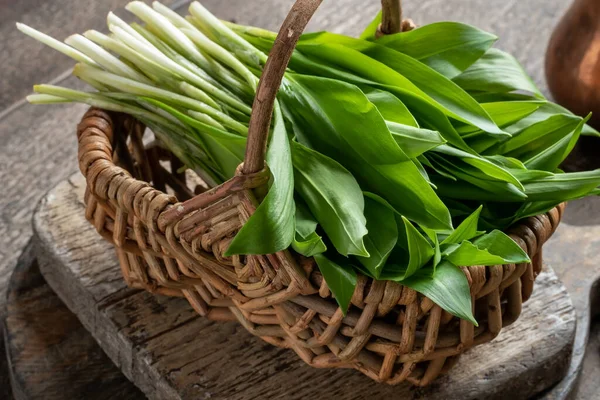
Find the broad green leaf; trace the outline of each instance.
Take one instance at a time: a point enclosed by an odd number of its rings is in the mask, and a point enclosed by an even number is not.
[[[326,32],[303,35],[297,47],[301,52],[361,74],[377,82],[398,87],[409,91],[415,85],[419,88],[419,92],[411,91],[420,95],[425,94],[425,99],[432,99],[439,105],[451,116],[457,119],[474,125],[485,131],[492,132],[502,132],[493,122],[489,116],[473,98],[447,78],[432,69],[409,56],[381,45],[371,42]],[[378,71],[370,71],[379,60]],[[413,85],[407,85],[406,78],[410,81]]]
[[[526,168],[524,164],[519,160],[511,157],[507,157],[500,155],[493,155],[489,156],[484,156],[484,158],[494,163],[499,166],[506,168],[510,171],[516,169],[520,169],[525,170]]]
[[[490,189],[484,189],[466,181],[462,177],[458,180],[451,180],[445,177],[437,175],[430,175],[432,182],[437,188],[436,192],[443,198],[463,200],[471,200],[479,202],[521,202],[527,199],[527,195],[520,191],[513,185],[497,181],[491,182]],[[503,195],[498,195],[497,192],[503,192]],[[472,178],[467,176],[467,180]]]
[[[441,249],[439,239],[437,235],[434,235],[434,248],[433,265],[434,274],[437,268],[437,267],[441,261]]]
[[[558,114],[536,123],[516,133],[508,140],[492,147],[485,151],[486,154],[501,154],[523,160],[524,156],[532,156],[542,151],[556,142],[574,130],[580,122],[581,118],[573,116]]]
[[[402,151],[395,142],[386,126],[385,130],[390,138],[384,138],[385,142],[392,141],[393,145],[389,146],[388,151],[398,151],[405,161],[383,165],[372,164],[364,159],[363,150],[370,148],[378,148],[383,143],[371,143],[378,140],[377,135],[384,137],[384,132],[376,133],[369,126],[365,131],[355,129],[365,122],[357,121],[361,114],[352,112],[354,106],[348,103],[348,109],[340,116],[344,121],[331,117],[326,110],[330,107],[335,108],[340,105],[335,100],[338,96],[334,93],[349,96],[355,93],[354,86],[328,79],[315,77],[304,77],[297,81],[295,76],[283,83],[280,93],[282,100],[286,103],[286,107],[297,121],[303,124],[302,129],[305,134],[298,140],[303,144],[332,158],[350,170],[364,189],[381,195],[400,212],[408,218],[433,229],[448,229],[451,225],[449,212],[413,163]],[[350,135],[356,135],[357,150],[348,144]],[[368,101],[362,92],[355,95],[354,101],[362,104],[361,96]],[[376,150],[370,150],[371,153],[376,154]]]
[[[494,265],[529,262],[530,260],[527,254],[512,239],[502,232],[498,230],[494,230],[489,233],[485,234],[471,242],[466,240],[459,244],[451,244],[448,248],[442,249],[444,259],[456,265],[462,266],[485,265]]]
[[[534,112],[544,103],[540,101],[510,101],[506,102],[497,102],[480,104],[487,111],[490,116],[499,127],[503,127],[522,119]]]
[[[448,229],[452,226],[449,213],[446,207],[441,201],[431,186],[422,176],[413,162],[409,161],[401,164],[372,166],[365,164],[361,165],[354,173],[364,189],[381,195],[400,213],[413,221],[432,229]]]
[[[573,131],[542,151],[525,160],[524,163],[528,168],[541,170],[554,171],[570,153],[573,149],[579,138],[584,125],[591,115],[591,114],[585,119],[580,121]]]
[[[407,241],[407,245],[409,254],[409,261],[405,277],[410,277],[420,268],[426,264],[434,255],[434,250],[428,240],[416,229],[412,223],[405,218],[401,217],[404,223]]]
[[[304,238],[315,232],[318,224],[305,202],[301,198],[295,200],[296,207],[295,218],[295,229],[297,234]]]
[[[374,201],[385,207],[389,210],[393,212],[397,217],[401,216],[401,214],[386,200],[380,196],[374,193],[366,191],[363,191],[363,193],[364,197],[370,199],[368,200]]]
[[[547,177],[555,175],[553,173],[546,171],[535,170],[519,169],[509,169],[511,172],[520,182],[525,183],[534,180]]]
[[[352,266],[341,260],[335,259],[335,261],[329,257],[322,254],[316,254],[314,258],[329,288],[333,294],[338,304],[345,316],[357,283],[357,276]]]
[[[400,282],[406,286],[411,288],[429,298],[443,309],[451,314],[468,321],[477,326],[477,322],[473,316],[472,307],[472,301],[468,282],[462,270],[451,263],[442,259],[434,271],[432,267],[422,269],[412,276]]]
[[[437,131],[413,127],[406,125],[399,124],[394,122],[387,121],[386,123],[395,141],[409,158],[414,158],[424,153],[447,142]]]
[[[462,73],[453,79],[455,83],[465,90],[476,92],[493,92],[500,93],[516,91],[524,91],[533,93],[538,97],[543,97],[539,90],[528,76],[516,59],[507,53],[495,48],[491,48],[477,61]]]
[[[313,130],[321,129],[312,135],[318,135],[330,145],[345,153],[351,149],[359,154],[367,162],[371,164],[391,164],[407,160],[406,156],[394,141],[380,113],[359,88],[354,85],[331,79],[309,76],[296,75],[287,77],[288,82],[283,82],[281,90],[286,98],[293,98],[304,102],[303,107],[316,114],[311,118],[321,121],[321,125],[326,126],[312,125]],[[323,131],[331,132],[327,136]],[[340,143],[345,147],[339,148]]]
[[[367,97],[377,108],[385,120],[418,128],[418,124],[406,106],[395,96],[389,92],[376,89],[371,89],[365,92]]]
[[[398,229],[395,217],[395,212],[371,197],[365,195],[365,216],[367,220],[367,225],[368,233],[364,238],[365,246],[370,256],[368,257],[357,257],[360,262],[375,278],[379,278],[382,268],[396,244],[398,239]]]
[[[446,156],[458,158],[465,163],[479,170],[479,171],[492,179],[500,180],[509,183],[511,183],[521,190],[523,190],[523,187],[519,181],[508,171],[504,168],[480,156],[471,154],[458,149],[453,148],[446,145],[436,147],[435,152]]]
[[[557,104],[549,102],[546,102],[538,108],[535,112],[506,128],[509,133],[515,133],[537,122],[543,121],[556,114],[563,114],[569,116],[574,116],[574,114],[565,108]],[[598,131],[586,124],[585,124],[582,130],[582,135],[595,136],[600,136]]]
[[[501,142],[502,137],[498,135],[475,135],[475,136],[465,139],[465,141],[469,147],[479,154],[486,154],[486,151]]]
[[[428,173],[421,162],[416,158],[413,158],[412,161],[413,163],[426,181],[434,188],[432,189],[437,189],[433,183],[431,181]]]
[[[477,229],[479,218],[480,213],[483,207],[482,204],[470,215],[465,219],[461,223],[454,231],[441,242],[441,245],[452,243],[460,243],[465,240],[469,240],[478,235],[479,231]]]
[[[374,40],[378,27],[381,22],[382,18],[382,13],[380,10],[378,13],[361,34],[358,38],[365,40]]]
[[[297,233],[291,245],[294,250],[300,254],[306,257],[311,257],[317,254],[320,254],[326,252],[327,248],[321,237],[315,232],[313,232],[306,237],[300,237]]]
[[[481,106],[490,116],[497,126],[502,128],[522,119],[535,112],[544,103],[540,101],[506,101],[500,102],[482,103]],[[469,125],[466,125],[457,129],[458,132],[465,137],[469,137],[483,132],[474,127]]]
[[[381,89],[390,92],[404,103],[415,117],[427,122],[427,128],[439,131],[446,140],[453,145],[466,151],[472,151],[456,131],[444,113],[444,108],[428,97],[408,80],[382,64],[375,62],[370,58],[358,53],[354,52],[362,61],[356,64],[357,71],[349,71],[338,65],[326,64],[315,58],[307,56],[296,49],[293,54],[289,65],[294,71],[304,74],[332,78],[355,84],[362,88],[367,93]],[[269,51],[273,42],[265,39],[248,35],[243,36],[254,45],[265,51]],[[397,78],[396,86],[383,83],[377,78],[389,73]],[[372,68],[360,68],[361,64],[370,63]]]
[[[457,181],[457,178],[443,169],[441,168],[437,168],[435,164],[430,161],[425,155],[422,155],[417,158],[417,160],[431,169],[437,174],[445,178],[453,181]],[[431,183],[431,176],[430,178],[428,174],[429,180]]]
[[[360,187],[352,175],[341,165],[327,156],[310,149],[298,143],[292,142],[292,159],[294,167],[294,173],[295,189],[301,196],[316,219],[327,235],[338,252],[346,257],[351,254],[369,256],[362,238],[367,234],[366,221],[364,214],[364,201]]]
[[[377,40],[377,42],[419,60],[450,79],[458,75],[479,59],[493,44],[497,40],[496,36],[469,25],[455,22],[439,22],[426,25],[410,31],[392,35],[387,35]]]
[[[523,191],[511,183],[491,177],[477,168],[470,165],[459,159],[454,159],[450,161],[439,155],[431,153],[428,158],[438,169],[442,169],[457,178],[459,186],[456,186],[453,190],[458,195],[469,195],[464,189],[463,184],[471,184],[497,196],[506,198],[514,201],[525,200],[527,197]],[[449,196],[438,184],[438,181],[432,178],[433,182],[437,185],[440,192],[445,196]],[[472,199],[477,200],[477,198],[451,196],[449,197],[457,198]]]
[[[564,201],[561,200],[552,200],[548,201],[537,201],[525,203],[515,214],[511,224],[513,224],[520,220],[528,217],[533,216],[539,215],[545,213],[558,205]],[[597,190],[599,189],[595,189],[585,195],[598,195]],[[580,198],[584,196],[574,197],[576,198]]]
[[[312,215],[305,204],[302,199],[296,199],[296,213],[295,215],[296,229],[295,237],[292,243],[292,248],[297,252],[307,257],[310,257],[325,252],[327,248],[322,239],[316,232],[317,222]]]
[[[562,173],[529,181],[524,183],[525,192],[528,196],[529,201],[552,201],[559,199],[565,201],[581,197],[589,193],[600,185],[600,169],[592,171],[588,171],[568,173]]]
[[[290,146],[280,107],[276,104],[274,115],[274,120],[272,136],[267,152],[266,161],[272,173],[273,182],[265,198],[246,222],[234,238],[226,252],[227,256],[235,254],[271,254],[286,249],[294,239],[295,225],[294,221],[295,207],[293,196],[294,186],[294,176]]]

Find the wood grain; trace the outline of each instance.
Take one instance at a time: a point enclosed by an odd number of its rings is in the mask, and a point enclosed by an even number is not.
[[[545,246],[544,256],[546,261],[556,266],[555,270],[569,291],[577,313],[577,328],[571,365],[565,378],[546,395],[547,400],[565,399],[568,394],[576,392],[577,387],[581,385],[581,399],[595,399],[596,397],[585,397],[584,393],[597,395],[600,386],[597,377],[600,372],[598,365],[598,353],[595,349],[599,338],[590,337],[590,328],[594,332],[598,332],[598,326],[592,328],[592,319],[600,314],[600,255],[598,251],[600,244],[600,197],[592,197],[568,203],[562,224]],[[588,348],[588,340],[592,345]]]
[[[377,398],[419,398],[423,396],[446,399],[503,398],[510,392],[515,399],[524,399],[543,390],[562,378],[568,366],[575,325],[575,315],[566,291],[549,267],[538,279],[533,296],[526,304],[520,321],[507,328],[492,342],[466,353],[448,376],[443,377],[430,388],[415,390],[408,387],[380,385],[351,370],[317,370],[304,365],[293,352],[275,348],[250,335],[236,323],[213,323],[197,316],[184,299],[168,298],[125,288],[121,278],[117,262],[109,245],[101,240],[84,218],[82,200],[83,180],[78,175],[59,185],[44,198],[34,216],[35,250],[42,272],[52,287],[92,334],[109,356],[138,387],[152,399],[188,399],[205,397],[231,399],[272,398],[300,399],[313,397],[346,399]]]
[[[142,400],[144,396],[112,363],[78,320],[60,300],[41,276],[29,244],[20,258],[12,276],[8,293],[4,332],[7,356],[10,361],[10,376],[15,400],[47,400],[80,399],[95,400],[115,398],[126,400]]]

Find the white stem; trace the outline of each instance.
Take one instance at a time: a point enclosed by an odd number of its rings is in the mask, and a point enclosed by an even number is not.
[[[248,70],[248,68],[229,52],[209,39],[202,33],[193,26],[193,29],[183,28],[180,30],[201,48],[216,59],[222,62],[240,75],[249,85],[255,91],[259,80]]]
[[[156,47],[147,45],[137,39],[118,27],[112,25],[110,29],[118,39],[145,56],[158,64],[175,73],[182,79],[184,79],[194,84],[215,98],[239,110],[244,111],[248,106],[233,98],[229,95],[209,82],[188,69],[183,67],[161,52]]]
[[[191,40],[184,35],[178,28],[171,23],[171,21],[145,4],[139,1],[133,1],[124,7],[149,25],[154,27],[161,32],[170,44],[186,55],[192,58],[200,67],[209,71],[215,68],[203,54],[199,52]]]
[[[267,56],[237,34],[224,24],[198,2],[194,1],[189,8],[189,12],[194,16],[196,21],[201,25],[209,27],[218,38],[221,45],[231,51],[239,58],[250,65],[260,67],[266,62]]]
[[[22,23],[16,23],[17,28],[23,33],[56,50],[79,62],[98,67],[100,66],[94,60],[77,50],[57,40]]]
[[[32,104],[50,104],[70,102],[70,100],[61,97],[45,94],[31,94],[26,97],[27,101]]]
[[[99,64],[107,70],[116,74],[122,75],[135,80],[146,83],[150,83],[149,79],[127,65],[104,49],[82,35],[76,34],[67,38],[64,42],[74,47],[93,59]]]
[[[107,26],[117,26],[136,38],[140,41],[145,42],[147,45],[151,45],[151,43],[139,33],[128,24],[113,13],[109,12],[107,19]]]
[[[247,135],[247,127],[225,114],[200,101],[149,85],[145,84],[82,64],[77,64],[73,71],[74,75],[86,81],[89,79],[97,80],[120,91],[137,95],[150,97],[165,101],[169,104],[174,104],[204,113],[216,119],[241,134]]]
[[[181,28],[187,28],[191,29],[195,27],[183,17],[179,15],[179,14],[168,7],[162,4],[155,0],[152,4],[153,9],[171,21],[176,27]]]

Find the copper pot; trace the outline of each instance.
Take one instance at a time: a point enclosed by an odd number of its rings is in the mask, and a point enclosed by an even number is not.
[[[567,108],[577,115],[586,116],[591,110],[593,114],[590,124],[596,128],[600,128],[600,0],[575,0],[567,12],[556,27],[549,44],[546,55],[546,76],[549,88],[556,102]],[[600,160],[598,153],[600,146],[600,138],[582,137],[578,145],[566,163],[566,169],[588,169],[599,166]]]

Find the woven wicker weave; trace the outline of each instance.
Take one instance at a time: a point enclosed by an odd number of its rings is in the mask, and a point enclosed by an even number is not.
[[[562,205],[543,215],[529,218],[508,230],[508,234],[531,256],[532,264],[462,267],[470,286],[478,327],[452,316],[429,299],[406,287],[392,281],[376,281],[360,275],[347,316],[343,316],[313,260],[285,251],[269,255],[224,257],[223,253],[239,229],[254,211],[257,203],[251,190],[267,184],[269,174],[264,164],[265,147],[275,95],[297,39],[320,2],[316,0],[298,0],[284,23],[263,73],[253,107],[245,161],[234,178],[208,190],[189,174],[178,172],[183,164],[166,150],[156,146],[145,148],[142,139],[145,128],[132,117],[91,108],[78,126],[80,168],[87,181],[86,216],[102,236],[115,245],[124,278],[128,285],[161,294],[185,297],[199,314],[213,320],[237,320],[251,333],[276,346],[293,349],[307,364],[321,368],[351,367],[378,381],[394,384],[405,381],[425,386],[451,366],[459,354],[471,347],[489,341],[520,315],[522,303],[531,295],[534,280],[542,266],[541,246],[557,228],[563,209]],[[384,21],[380,28],[384,33],[411,26],[407,21],[400,25],[398,0],[384,1]]]

